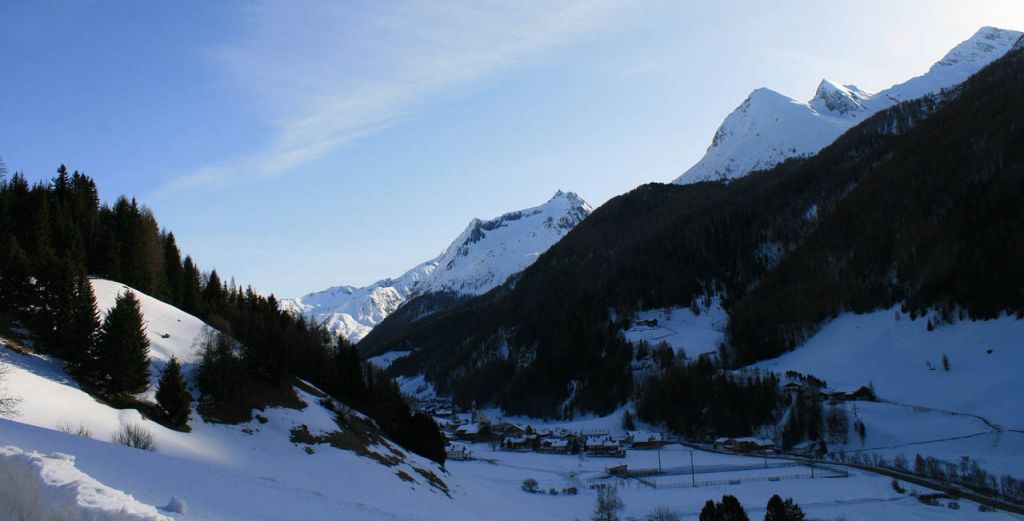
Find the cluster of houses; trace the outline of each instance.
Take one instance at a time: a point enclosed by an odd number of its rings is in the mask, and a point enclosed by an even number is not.
[[[775,444],[773,440],[766,438],[744,437],[720,437],[715,439],[713,445],[715,449],[719,450],[745,454],[775,452]]]
[[[564,429],[547,429],[507,422],[492,423],[483,412],[476,411],[475,403],[469,411],[463,411],[449,403],[438,401],[420,409],[432,416],[449,440],[448,459],[455,460],[472,459],[469,443],[488,443],[497,450],[562,454],[584,454],[593,456],[624,457],[627,449],[656,449],[662,447],[667,441],[661,433],[644,431],[628,431],[622,436],[613,436],[607,431],[571,431]],[[852,392],[825,391],[825,383],[804,375],[788,375],[792,380],[784,385],[784,390],[791,395],[806,395],[811,392],[816,399],[834,404],[850,401],[877,401],[874,390],[866,385]],[[719,437],[713,442],[714,449],[747,454],[760,454],[778,451],[772,439],[749,437]]]
[[[862,386],[856,390],[851,392],[836,391],[830,392],[816,385],[806,385],[792,381],[783,386],[786,393],[790,395],[798,395],[806,393],[816,393],[815,397],[823,402],[827,402],[834,405],[850,401],[878,401],[873,389],[867,386]]]
[[[490,443],[493,448],[498,450],[563,454],[584,454],[593,456],[624,457],[627,449],[648,449],[659,448],[667,442],[662,433],[643,431],[628,431],[622,436],[613,436],[607,431],[571,431],[564,429],[548,429],[507,422],[492,423],[483,412],[477,411],[475,407],[466,413],[448,404],[442,404],[426,411],[432,415],[450,442],[447,454],[448,459],[455,460],[472,459],[469,443]]]
[[[579,431],[534,429],[528,426],[524,428],[517,426],[512,426],[515,428],[507,430],[499,445],[500,450],[517,451],[527,451],[564,454],[584,454],[593,456],[624,457],[627,449],[652,449],[659,448],[665,444],[666,440],[660,433],[643,431],[628,431],[622,436],[614,436],[606,431]]]

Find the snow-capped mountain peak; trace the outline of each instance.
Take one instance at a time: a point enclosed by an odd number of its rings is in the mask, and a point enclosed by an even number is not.
[[[873,94],[864,91],[853,85],[838,85],[824,78],[817,88],[814,96],[810,102],[811,106],[820,112],[829,112],[841,115],[864,110],[864,102],[872,98]]]
[[[366,287],[338,286],[292,299],[282,300],[281,309],[304,315],[353,341],[359,340],[406,301],[427,293],[451,293],[463,295],[478,295],[493,289],[530,265],[545,251],[586,217],[593,209],[575,193],[559,191],[545,203],[539,206],[507,213],[495,218],[486,220],[475,218],[439,256],[420,264],[398,277],[383,279]]]
[[[995,53],[1003,54],[1021,38],[1021,32],[1007,30],[986,26],[977,31],[973,36],[955,47],[933,66],[929,72],[944,67],[954,67],[964,64],[982,63],[986,64],[992,61],[991,56]]]
[[[743,176],[753,171],[768,169],[788,158],[815,154],[832,142],[844,132],[869,116],[900,102],[919,98],[957,85],[1016,46],[1024,47],[1022,32],[987,27],[983,27],[970,38],[954,47],[924,74],[873,95],[852,85],[842,85],[826,80],[821,81],[813,98],[807,102],[802,102],[766,88],[756,89],[727,117],[716,132],[704,157],[673,182],[687,184],[705,181],[726,181]]]

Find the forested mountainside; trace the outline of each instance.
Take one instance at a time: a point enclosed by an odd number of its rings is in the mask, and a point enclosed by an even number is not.
[[[727,184],[645,185],[605,203],[510,284],[437,315],[413,321],[384,321],[358,345],[368,356],[395,350],[411,351],[390,366],[397,375],[423,374],[441,393],[450,392],[457,401],[495,402],[510,412],[557,416],[570,410],[606,413],[630,396],[632,347],[619,333],[637,311],[653,308],[694,305],[718,295],[731,316],[720,362],[733,367],[772,357],[795,347],[826,320],[843,310],[866,311],[903,303],[912,313],[934,308],[950,321],[962,316],[985,317],[1024,311],[1024,231],[1019,203],[1024,192],[1024,53],[1015,49],[948,93],[905,102],[872,116],[811,158],[789,160],[768,171],[754,174]]]
[[[135,396],[146,389],[147,349],[138,304],[128,291],[103,321],[88,277],[112,279],[158,298],[205,321],[217,334],[196,346],[205,350],[195,376],[200,394],[199,411],[210,421],[238,422],[250,419],[253,408],[279,403],[294,403],[292,386],[299,377],[376,419],[384,432],[413,450],[443,462],[443,441],[430,417],[413,415],[394,382],[363,364],[352,344],[279,309],[276,299],[222,280],[216,271],[202,272],[188,255],[183,260],[172,233],[161,230],[151,211],[122,196],[111,206],[100,203],[96,183],[87,175],[60,167],[52,181],[30,185],[23,175],[0,176],[0,332],[26,325],[39,349],[64,360],[80,385],[98,398],[123,408],[138,408],[153,419],[177,428],[187,428],[172,420],[173,414]]]

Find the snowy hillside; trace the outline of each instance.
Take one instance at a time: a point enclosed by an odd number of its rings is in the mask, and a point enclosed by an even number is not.
[[[465,229],[438,257],[420,264],[398,277],[381,280],[367,287],[338,286],[293,299],[282,300],[281,307],[292,312],[303,314],[354,342],[362,338],[376,325],[410,298],[429,293],[451,293],[463,295],[476,295],[484,293],[503,283],[511,276],[522,271],[590,213],[591,207],[574,193],[558,191],[548,202],[540,206],[508,213],[490,220],[473,219]]]
[[[1005,316],[995,320],[963,321],[940,325],[929,331],[926,316],[914,320],[894,308],[861,315],[846,313],[828,323],[805,344],[778,358],[757,364],[761,368],[779,372],[794,370],[824,379],[833,388],[850,392],[863,385],[873,384],[880,398],[923,407],[981,415],[998,425],[1011,429],[1024,430],[1024,396],[1021,392],[1020,374],[1024,371],[1024,320]],[[943,369],[943,355],[949,360],[950,370]]]
[[[90,502],[68,492],[70,486],[93,490],[89,476],[114,489],[111,493],[91,491],[95,497],[105,501],[125,490],[147,505],[166,505],[173,494],[183,496],[198,519],[302,519],[330,517],[327,512],[349,512],[344,517],[367,519],[392,519],[409,506],[390,502],[397,496],[412,502],[448,501],[444,473],[437,465],[372,434],[348,449],[336,448],[327,438],[343,429],[360,439],[369,420],[354,411],[345,412],[348,424],[343,428],[318,391],[310,386],[294,389],[305,408],[268,408],[250,422],[234,425],[205,423],[193,408],[189,433],[167,429],[131,409],[117,410],[91,397],[66,373],[60,361],[44,355],[22,353],[6,347],[12,340],[0,340],[0,364],[6,371],[3,386],[7,392],[21,399],[14,421],[0,420],[0,448],[13,443],[16,448],[0,450],[0,473],[20,472],[14,479],[23,483],[24,473],[15,467],[58,468],[46,486],[64,492],[53,501]],[[109,309],[120,291],[133,291],[139,299],[150,340],[151,386],[140,398],[150,400],[164,362],[173,355],[182,360],[186,375],[194,369],[196,355],[193,343],[205,325],[198,319],[164,303],[112,281],[96,279],[92,281],[100,309]],[[140,426],[153,434],[156,454],[106,443],[125,425]],[[85,513],[81,519],[158,519],[163,517],[108,517]],[[228,486],[259,490],[259,501]],[[392,505],[389,515],[364,504]],[[65,457],[51,455],[55,452],[73,455],[76,471]],[[314,439],[296,438],[296,429],[304,429]],[[87,433],[79,437],[53,430]],[[136,505],[144,513],[152,510]]]
[[[858,419],[866,425],[866,436],[862,441],[852,434],[846,443],[829,443],[833,451],[843,450],[849,454],[870,453],[893,460],[899,454],[911,461],[919,454],[957,463],[967,456],[987,471],[1020,477],[1024,468],[1024,403],[1020,375],[1024,369],[1024,320],[1006,316],[991,320],[965,320],[928,327],[935,317],[919,317],[915,320],[893,308],[860,315],[847,312],[832,320],[803,345],[778,358],[758,363],[755,367],[781,373],[792,370],[826,380],[830,389],[849,392],[867,384],[874,388],[880,402],[850,402],[842,404],[851,420]],[[942,359],[948,360],[948,371]]]
[[[680,184],[734,179],[753,171],[767,169],[788,158],[814,154],[829,144],[844,132],[875,113],[903,101],[914,99],[957,85],[988,64],[1007,53],[1023,37],[1021,32],[984,27],[967,40],[956,46],[924,74],[875,94],[868,93],[852,85],[840,85],[822,79],[813,98],[805,103],[766,88],[754,90],[744,102],[727,117],[717,131],[704,157],[673,182]]]

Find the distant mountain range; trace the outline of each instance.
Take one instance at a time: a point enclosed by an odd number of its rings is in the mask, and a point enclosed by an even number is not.
[[[924,74],[874,94],[865,91],[853,85],[841,85],[822,79],[813,98],[807,102],[799,101],[767,88],[756,89],[724,121],[717,131],[704,157],[673,182],[678,184],[730,180],[757,170],[766,170],[788,158],[812,155],[831,143],[843,133],[872,115],[903,101],[915,99],[959,84],[988,64],[1004,55],[1021,39],[1023,33],[984,26],[970,38],[955,47]]]
[[[483,294],[501,284],[530,265],[545,251],[590,214],[592,208],[575,193],[558,191],[550,200],[540,206],[507,213],[490,220],[473,219],[462,233],[437,257],[417,265],[398,277],[383,279],[365,287],[342,285],[281,302],[282,309],[303,315],[354,342],[358,342],[374,327],[410,299],[427,294],[442,294],[457,297]]]

